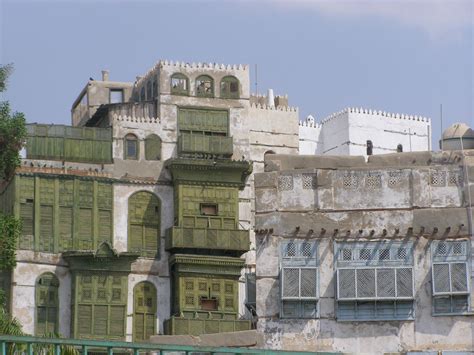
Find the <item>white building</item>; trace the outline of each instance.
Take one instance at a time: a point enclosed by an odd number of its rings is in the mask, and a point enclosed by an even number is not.
[[[347,108],[324,119],[318,124],[311,115],[299,124],[299,153],[303,155],[368,155],[367,149],[368,141],[372,143],[372,154],[381,154],[397,152],[397,148],[405,152],[424,151],[431,151],[431,120],[425,117],[390,113],[359,108]]]

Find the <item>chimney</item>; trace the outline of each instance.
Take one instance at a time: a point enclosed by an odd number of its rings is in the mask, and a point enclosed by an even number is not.
[[[107,70],[102,70],[102,81],[109,81],[109,71]]]
[[[267,98],[267,105],[270,107],[274,107],[275,105],[273,89],[268,89]]]

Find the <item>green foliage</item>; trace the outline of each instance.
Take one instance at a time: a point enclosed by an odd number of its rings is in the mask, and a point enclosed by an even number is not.
[[[8,102],[0,102],[0,180],[4,179],[8,180],[20,163],[20,159],[19,152],[24,144],[26,137],[26,123],[24,115],[18,112],[12,113]],[[9,65],[5,66],[0,66],[0,92],[4,92],[6,85],[6,81],[11,71],[12,67]]]
[[[34,355],[35,354],[50,355],[54,355],[55,353],[53,344],[35,344],[33,348]],[[80,353],[74,346],[68,345],[60,345],[60,355],[79,355]],[[48,333],[42,337],[47,338],[53,339],[62,338],[61,334],[55,333]]]
[[[9,270],[13,269],[16,265],[16,248],[18,239],[21,233],[21,222],[17,219],[12,216],[6,215],[0,213],[0,270]]]
[[[8,312],[7,312],[3,306],[0,309],[0,335],[24,336],[27,335],[23,332],[21,323],[15,318],[12,318]],[[24,351],[25,347],[23,344],[8,344],[7,351],[6,355],[12,355]]]

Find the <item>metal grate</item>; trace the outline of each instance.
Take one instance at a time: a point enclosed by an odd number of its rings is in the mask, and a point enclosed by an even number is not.
[[[293,176],[291,175],[280,175],[278,178],[278,187],[280,191],[289,191],[293,190]]]

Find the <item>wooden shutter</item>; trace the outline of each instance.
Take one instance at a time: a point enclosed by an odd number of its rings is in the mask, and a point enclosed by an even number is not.
[[[79,209],[78,232],[78,236],[77,241],[78,245],[78,249],[93,250],[93,234],[92,213],[92,209],[86,208]]]
[[[160,221],[160,201],[156,196],[148,192],[138,192],[131,196],[129,200],[128,217],[129,228],[128,229],[129,233],[128,240],[129,250],[140,251],[142,255],[154,257],[159,249]]]
[[[78,332],[79,335],[88,336],[92,335],[92,305],[80,305],[77,308],[78,311],[76,316],[77,320]]]
[[[141,282],[134,287],[134,306],[133,325],[134,323],[133,337],[135,341],[147,340],[151,335],[155,334],[156,303],[157,305],[156,296],[156,288],[149,282]]]
[[[356,297],[356,286],[355,273],[355,269],[337,269],[337,278],[338,282],[337,286],[338,292],[338,299],[352,299]]]
[[[40,276],[37,282],[36,287],[36,329],[35,331],[36,335],[42,335],[50,333],[57,332],[58,318],[58,291],[59,283],[55,275],[47,273]]]
[[[145,140],[145,159],[148,160],[159,160],[161,156],[161,140],[158,136],[154,135],[149,135]]]
[[[299,268],[295,268],[285,267],[282,271],[282,298],[284,299],[299,298],[299,289],[300,285],[299,274]]]
[[[459,293],[468,292],[468,284],[467,263],[451,263],[450,266],[451,292],[455,293]]]
[[[72,232],[73,228],[73,211],[72,207],[64,207],[60,206],[59,209],[59,251],[65,251],[73,249],[73,236]]]
[[[152,257],[155,256],[158,250],[158,245],[159,235],[158,226],[144,226],[144,245],[147,255]]]
[[[99,210],[99,227],[99,244],[103,241],[108,241],[110,244],[112,241],[112,211],[106,210]]]
[[[433,288],[434,294],[450,293],[449,269],[449,263],[440,263],[438,264],[433,264]]]
[[[94,326],[94,335],[97,336],[106,336],[107,334],[108,316],[108,306],[106,305],[94,305],[94,312],[93,316]]]
[[[53,206],[48,206],[42,205],[40,208],[40,226],[39,247],[39,251],[52,252],[54,247],[53,230]]]
[[[121,305],[114,305],[110,307],[110,328],[109,335],[113,337],[125,337],[125,317],[126,307]]]
[[[21,203],[20,206],[20,218],[22,222],[22,235],[19,241],[19,248],[22,249],[33,250],[34,221],[34,203],[32,199],[27,202]]]

